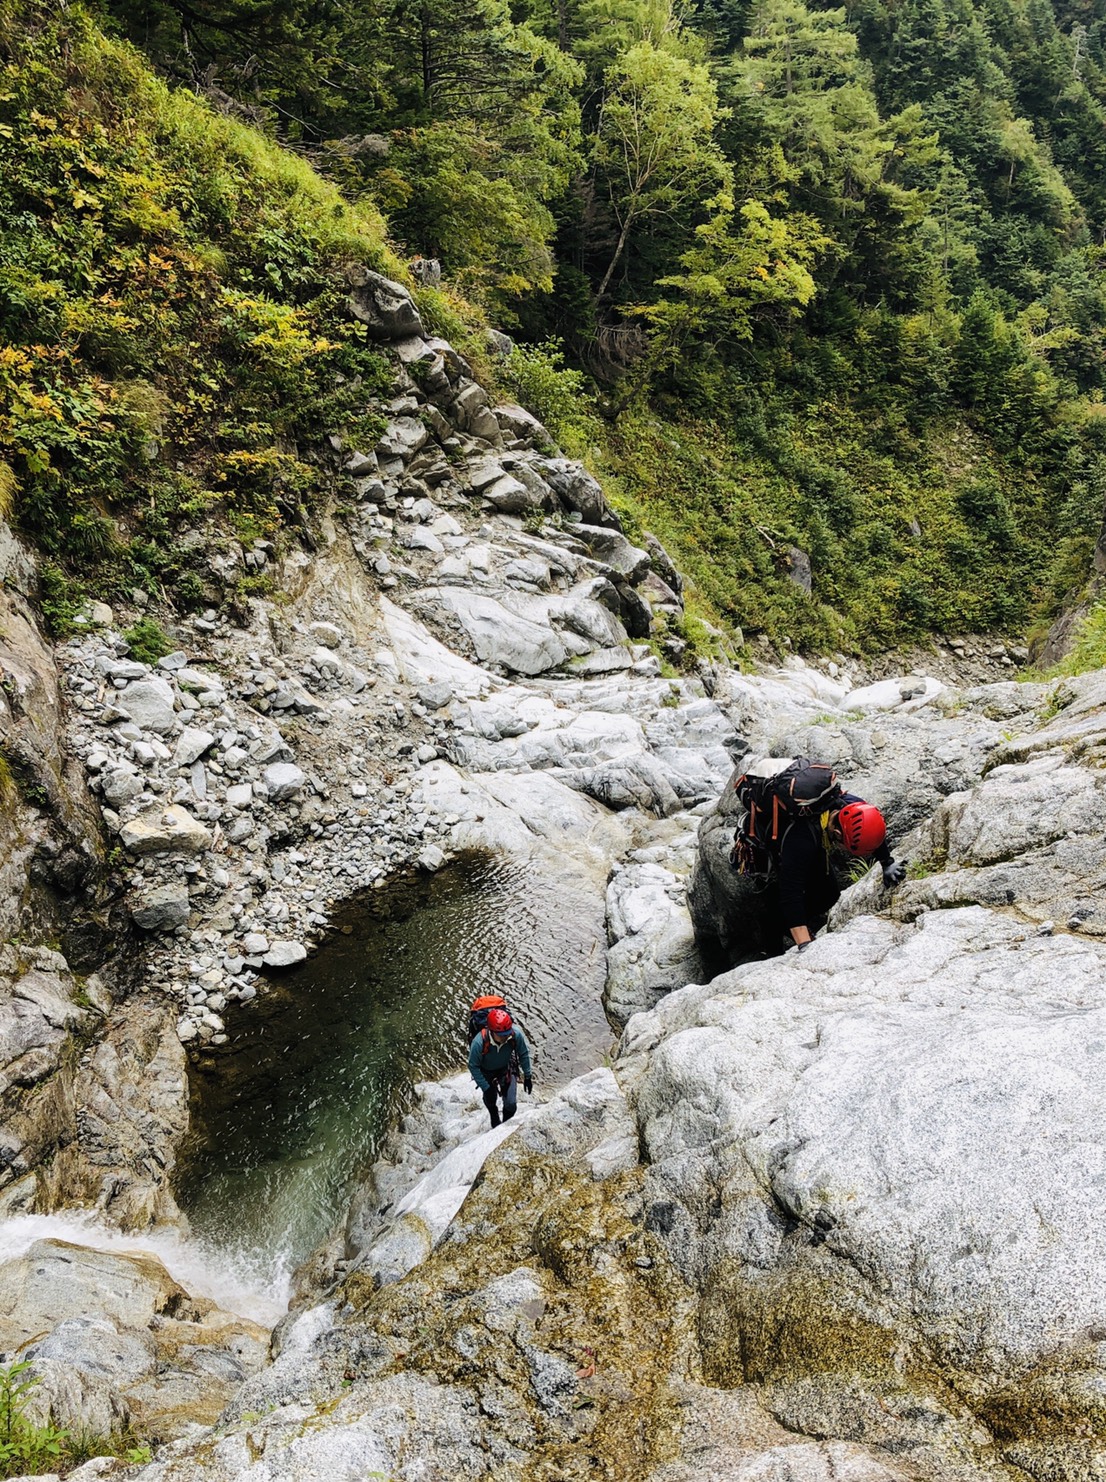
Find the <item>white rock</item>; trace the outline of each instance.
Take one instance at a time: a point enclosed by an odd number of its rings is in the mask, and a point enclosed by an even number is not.
[[[263,776],[265,786],[272,801],[282,801],[292,798],[301,791],[306,782],[306,775],[297,765],[279,762],[270,765],[264,769]]]
[[[310,625],[310,631],[323,646],[329,649],[337,649],[341,644],[343,637],[342,630],[334,624],[326,622],[315,622]]]
[[[272,968],[283,968],[298,964],[306,959],[307,955],[306,947],[298,941],[284,940],[277,940],[272,942],[267,951],[262,954],[265,965]]]
[[[164,734],[173,729],[175,723],[174,702],[174,691],[167,681],[158,676],[130,684],[117,697],[117,705],[138,727]]]
[[[173,753],[173,761],[175,765],[189,767],[207,752],[215,742],[215,736],[210,732],[201,728],[186,726],[178,740]]]

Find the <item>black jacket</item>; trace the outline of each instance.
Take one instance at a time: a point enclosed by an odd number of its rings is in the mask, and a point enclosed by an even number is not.
[[[780,844],[777,863],[782,923],[785,929],[810,925],[811,921],[825,914],[841,894],[831,858],[825,849],[819,819],[797,820],[788,827]],[[883,866],[891,863],[893,856],[886,840],[871,856]],[[864,801],[854,795],[844,794],[840,803]]]

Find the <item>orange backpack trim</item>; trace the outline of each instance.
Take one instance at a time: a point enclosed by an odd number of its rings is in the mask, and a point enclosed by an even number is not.
[[[506,1001],[503,996],[496,994],[485,994],[477,997],[472,1003],[470,1013],[498,1007],[506,1008]]]

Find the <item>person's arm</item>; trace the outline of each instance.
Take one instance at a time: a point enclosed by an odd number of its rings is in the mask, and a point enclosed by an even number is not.
[[[489,1083],[481,1068],[482,1056],[482,1035],[478,1035],[471,1041],[468,1062],[470,1072],[479,1089],[483,1092],[489,1091]]]
[[[892,852],[886,839],[874,853],[873,857],[881,866],[885,868],[894,862]]]
[[[803,824],[796,824],[789,829],[784,839],[779,858],[779,886],[781,917],[784,926],[790,933],[794,942],[800,945],[808,943],[812,940],[808,925],[807,884],[811,870],[818,865],[817,852],[820,846],[809,828]]]
[[[515,1044],[520,1066],[524,1079],[531,1079],[531,1063],[529,1049],[524,1033],[517,1026],[514,1031]]]

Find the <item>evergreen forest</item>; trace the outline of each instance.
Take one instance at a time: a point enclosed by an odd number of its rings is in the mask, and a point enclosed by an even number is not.
[[[1086,585],[1106,499],[1106,4],[1096,0],[646,0],[102,0],[89,5],[0,0],[0,498],[42,550],[47,610],[60,629],[82,596],[138,586],[186,606],[207,600],[188,547],[203,519],[237,537],[306,538],[327,484],[325,433],[371,437],[363,402],[387,369],[343,307],[351,260],[406,279],[410,259],[438,259],[443,282],[415,289],[424,321],[462,346],[485,378],[539,413],[563,448],[602,477],[629,533],[655,530],[694,582],[690,612],[716,626],[811,651],[876,650],[950,631],[1038,632]],[[514,340],[509,355],[489,350],[489,325]]]

